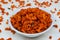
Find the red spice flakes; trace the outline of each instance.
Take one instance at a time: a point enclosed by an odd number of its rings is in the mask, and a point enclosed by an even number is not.
[[[0,10],[2,11],[2,15],[4,15],[5,12],[3,11],[6,9],[2,8],[2,5],[0,3]]]
[[[8,20],[7,19],[6,24],[8,24]]]
[[[4,1],[6,0],[0,0],[0,2],[4,3],[2,4],[6,4],[9,3]]]
[[[0,30],[0,34],[2,32],[1,28]]]
[[[16,32],[13,30],[11,30],[11,33],[15,34]]]
[[[3,17],[1,15],[0,17],[0,22],[2,22],[3,21]]]
[[[26,4],[26,6],[31,6],[31,3],[27,3],[29,4]]]
[[[0,40],[4,40],[4,38],[0,38]]]
[[[49,39],[52,39],[52,36],[49,36]]]
[[[58,25],[56,24],[54,25],[53,26],[53,27],[58,28]]]
[[[11,5],[12,11],[14,8],[18,8],[14,5],[15,4]]]
[[[60,11],[56,13],[58,14],[56,15],[60,15]]]
[[[12,38],[8,38],[7,40],[12,40]]]
[[[57,39],[60,40],[60,38]]]

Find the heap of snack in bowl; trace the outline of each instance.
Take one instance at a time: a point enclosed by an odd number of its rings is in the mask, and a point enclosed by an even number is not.
[[[17,30],[24,33],[33,34],[42,32],[48,29],[52,23],[51,15],[47,12],[45,12],[45,11],[38,8],[29,8],[25,9],[22,9],[14,15],[12,16],[10,21],[11,21],[12,26]]]

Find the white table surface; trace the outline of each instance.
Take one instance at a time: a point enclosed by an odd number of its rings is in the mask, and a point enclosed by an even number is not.
[[[51,6],[44,9],[52,10],[52,9],[57,8],[57,10],[56,13],[52,14],[52,15],[55,15],[53,16],[54,19],[53,19],[53,22],[54,22],[53,24],[57,24],[58,25],[58,29],[57,29],[53,27],[49,31],[39,37],[36,38],[27,38],[27,37],[22,37],[22,36],[16,33],[16,34],[13,35],[10,31],[5,31],[5,28],[8,27],[9,25],[6,24],[6,20],[9,19],[10,16],[17,12],[18,10],[17,9],[18,9],[17,7],[13,12],[12,10],[8,10],[8,7],[10,7],[11,6],[11,3],[8,3],[8,4],[3,4],[0,2],[0,4],[2,4],[2,7],[5,8],[5,10],[6,12],[9,12],[9,16],[3,15],[3,17],[4,18],[2,24],[0,25],[0,29],[2,29],[2,33],[0,33],[0,38],[5,38],[6,40],[7,38],[11,37],[13,40],[49,40],[49,36],[52,36],[52,40],[57,40],[60,37],[60,34],[58,30],[60,28],[60,20],[56,14],[57,12],[60,9],[60,0],[59,3],[55,4],[55,3],[52,3],[52,5]],[[18,6],[18,3],[17,2],[15,2],[15,0],[13,0],[13,1],[15,5]],[[39,2],[48,1],[48,0],[38,0]],[[32,2],[32,0],[29,0],[32,3],[32,6],[34,3]],[[54,20],[58,20],[56,22]],[[2,14],[0,13],[0,15]],[[26,0],[27,1],[27,0]],[[27,2],[26,2],[27,3]]]

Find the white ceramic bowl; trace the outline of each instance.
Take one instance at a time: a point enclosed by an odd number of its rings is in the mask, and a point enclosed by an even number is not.
[[[12,25],[9,18],[9,25],[11,28],[12,29],[21,35],[26,37],[36,37],[41,35],[43,34],[52,28],[52,24],[51,25],[48,29],[46,29],[45,31],[39,33],[35,33],[35,34],[27,34],[27,33],[23,33],[23,32],[21,32],[15,29]],[[46,12],[50,13],[50,11],[44,8],[38,8],[46,11]],[[24,7],[23,9],[25,9],[25,8],[35,8],[35,7]],[[21,10],[22,8],[20,9]],[[52,22],[52,23],[54,23]],[[19,8],[18,8],[19,9]],[[51,17],[52,18],[52,17]]]

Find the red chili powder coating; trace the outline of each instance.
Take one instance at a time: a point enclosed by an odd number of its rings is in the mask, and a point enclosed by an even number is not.
[[[18,14],[15,14],[15,15],[11,17],[11,22],[14,28],[20,31],[20,32],[32,34],[33,33],[38,33],[43,31],[50,27],[50,26],[52,22],[51,15],[48,13],[38,8],[29,8],[25,9],[20,9],[22,10],[16,13]],[[49,21],[48,22],[48,20],[49,20]]]

